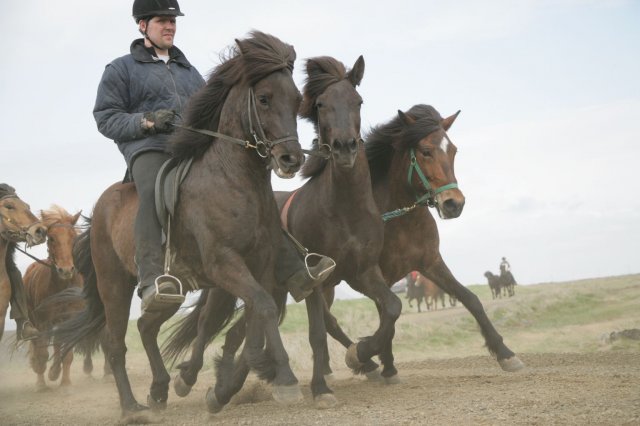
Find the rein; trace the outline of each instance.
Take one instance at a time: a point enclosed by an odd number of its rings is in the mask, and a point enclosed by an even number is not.
[[[52,264],[50,264],[32,255],[25,250],[22,249],[16,244],[15,248],[38,263],[46,266],[50,268],[54,268],[55,262],[52,262]]]
[[[416,208],[421,206],[436,207],[437,203],[435,197],[440,193],[450,189],[458,188],[457,182],[451,183],[440,187],[434,190],[432,185],[431,185],[419,166],[415,154],[415,149],[411,147],[410,154],[410,164],[408,170],[407,181],[410,187],[411,186],[414,172],[417,174],[426,191],[422,196],[414,192],[416,200],[411,206],[404,207],[382,214],[382,218],[385,223],[390,220],[407,214]],[[448,137],[445,132],[445,137]]]
[[[255,149],[257,154],[262,158],[270,158],[273,147],[281,143],[289,141],[298,141],[297,136],[288,136],[274,140],[267,139],[259,120],[253,88],[250,87],[248,95],[248,108],[249,132],[253,138],[254,142],[233,137],[215,131],[204,129],[200,129],[182,125],[171,123],[172,126],[193,132],[225,140],[244,147],[248,149]],[[255,115],[257,121],[255,130],[254,127],[252,117]]]

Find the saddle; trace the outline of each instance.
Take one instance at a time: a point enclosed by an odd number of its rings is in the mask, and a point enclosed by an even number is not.
[[[192,158],[180,161],[173,158],[166,161],[161,167],[156,178],[155,189],[155,200],[156,214],[166,236],[168,229],[169,218],[174,216],[175,212],[175,207],[179,197],[179,185],[183,182],[189,171],[192,163]]]

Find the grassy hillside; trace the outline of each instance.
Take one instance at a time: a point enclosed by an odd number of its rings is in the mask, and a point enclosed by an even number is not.
[[[515,297],[492,300],[487,285],[475,285],[468,288],[480,298],[492,322],[508,346],[516,353],[581,352],[628,349],[640,351],[640,341],[620,340],[604,343],[600,337],[613,331],[640,327],[640,274],[632,275],[556,283],[547,283],[517,287]],[[398,362],[427,358],[446,358],[488,354],[475,320],[459,302],[456,307],[418,313],[414,302],[413,308],[408,307],[404,294],[398,294],[403,302],[402,314],[397,323],[394,350]],[[308,369],[312,365],[307,333],[307,316],[304,303],[289,305],[281,331],[294,368]],[[369,299],[337,300],[332,309],[343,328],[354,339],[372,334],[378,323],[377,312]],[[130,352],[142,351],[134,320],[132,321],[127,340]],[[345,350],[330,338],[330,351],[334,365],[341,364]],[[207,368],[211,367],[212,356],[221,347],[221,339],[217,339],[207,351]]]

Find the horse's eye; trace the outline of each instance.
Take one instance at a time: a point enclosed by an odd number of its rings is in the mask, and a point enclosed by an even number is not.
[[[426,157],[432,157],[432,154],[430,150],[424,150],[420,152],[422,153],[422,155]]]
[[[49,235],[48,240],[50,243],[54,243],[55,241],[56,240],[52,237],[50,236]]]
[[[4,205],[7,210],[13,210],[15,208],[13,204],[9,203],[8,203]]]
[[[268,105],[268,100],[267,96],[262,95],[258,97],[258,99],[261,105],[266,106]]]
[[[316,104],[316,108],[318,108],[318,109],[323,107],[324,105],[323,106],[322,102],[317,102]]]

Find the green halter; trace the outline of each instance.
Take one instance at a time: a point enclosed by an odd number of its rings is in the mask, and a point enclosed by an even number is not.
[[[410,164],[408,171],[407,180],[410,187],[412,184],[412,179],[414,172],[417,174],[426,191],[422,196],[414,192],[416,197],[416,202],[410,206],[397,209],[383,214],[382,217],[383,221],[386,222],[391,219],[405,215],[417,207],[420,206],[436,207],[435,195],[450,189],[458,188],[457,183],[451,183],[440,187],[434,190],[433,188],[419,166],[415,154],[415,149],[411,147],[410,154]]]

